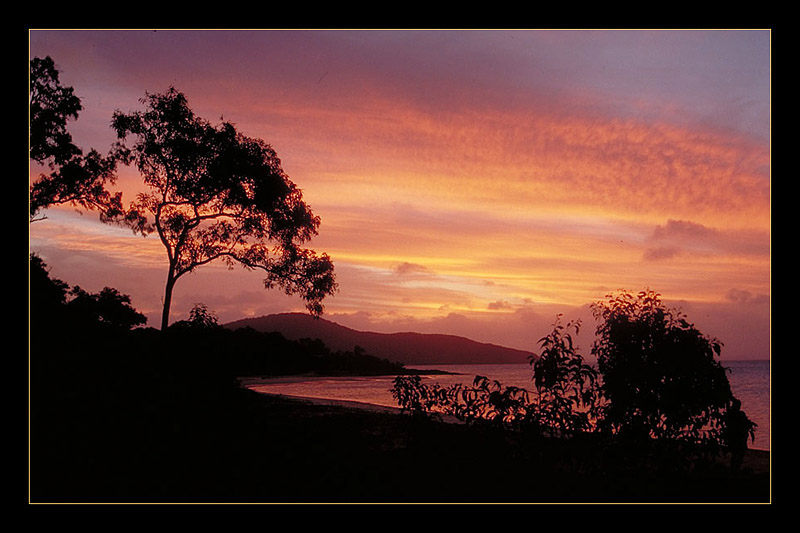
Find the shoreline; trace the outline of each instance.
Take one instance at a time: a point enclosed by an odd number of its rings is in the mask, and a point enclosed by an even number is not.
[[[370,413],[402,416],[406,415],[400,407],[393,407],[352,400],[345,400],[304,396],[258,391],[244,386],[242,387],[258,394],[281,400],[288,400],[300,404],[305,404],[311,406],[325,407]],[[748,448],[746,452],[742,467],[750,470],[756,475],[771,475],[771,451],[757,448]],[[449,424],[464,425],[464,422],[451,415],[443,415],[439,414],[436,420]]]
[[[314,406],[340,408],[348,410],[372,413],[405,416],[408,414],[399,407],[389,406],[353,400],[346,400],[304,396],[267,392],[262,392],[248,387],[248,390],[264,395],[273,397],[279,399],[289,400]],[[454,416],[435,413],[437,422],[439,421],[450,424],[458,424],[463,425],[466,423]]]
[[[345,400],[315,397],[286,394],[260,391],[247,387],[248,389],[260,394],[273,397],[280,399],[287,399],[309,404],[328,407],[338,407],[376,413],[395,414],[399,415],[403,414],[402,409],[398,407],[393,407],[370,403],[351,400]]]
[[[306,401],[324,406],[339,406],[376,412],[393,413],[400,414],[402,410],[399,406],[354,399],[335,398],[320,396],[310,396],[306,394],[297,394],[264,390],[259,386],[268,387],[274,385],[289,385],[336,380],[369,380],[379,378],[393,378],[394,375],[322,375],[309,373],[280,376],[265,376],[261,377],[249,376],[237,377],[236,379],[240,386],[257,393]],[[749,452],[770,454],[771,449],[747,447]],[[424,372],[420,375],[434,377],[441,374]],[[449,422],[464,423],[454,417],[447,417]],[[451,375],[461,375],[456,373],[442,372]]]
[[[421,370],[411,368],[407,374],[337,374],[324,375],[313,373],[294,374],[270,376],[271,375],[257,376],[237,376],[235,379],[241,384],[246,386],[264,384],[262,385],[278,384],[297,383],[343,379],[354,380],[368,380],[378,378],[393,378],[399,375],[418,375],[422,377],[451,376],[463,375],[462,374],[438,370]]]

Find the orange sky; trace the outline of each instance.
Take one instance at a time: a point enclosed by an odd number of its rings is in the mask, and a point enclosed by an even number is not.
[[[532,350],[558,312],[583,317],[585,330],[594,330],[585,306],[615,289],[656,289],[671,304],[680,305],[703,331],[723,340],[727,358],[769,358],[770,260],[769,32],[211,32],[31,32],[30,57],[52,55],[66,83],[83,99],[85,111],[70,127],[82,147],[106,148],[113,140],[109,125],[112,111],[139,109],[138,97],[174,86],[185,93],[197,114],[212,121],[223,115],[248,135],[262,138],[275,147],[288,173],[323,222],[312,248],[329,253],[336,266],[341,292],[326,301],[326,317],[357,329],[435,331]],[[158,241],[98,223],[95,216],[55,208],[30,230],[30,250],[39,252],[58,278],[94,291],[110,285],[132,296],[134,305],[156,326],[166,270],[166,257]],[[302,302],[262,288],[259,275],[212,265],[177,283],[173,320],[183,318],[194,303],[203,302],[223,320],[303,309]],[[135,172],[125,168],[119,182],[129,200],[140,184]]]

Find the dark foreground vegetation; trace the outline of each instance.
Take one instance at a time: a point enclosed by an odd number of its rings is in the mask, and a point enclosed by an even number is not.
[[[670,467],[669,462],[645,464],[645,460],[630,461],[632,450],[609,451],[584,442],[527,441],[485,429],[425,421],[407,416],[311,404],[241,390],[179,402],[172,397],[154,414],[147,404],[121,412],[119,406],[85,408],[79,428],[60,428],[65,444],[49,450],[35,462],[33,501],[68,502],[350,503],[359,502],[483,503],[720,502],[765,502],[769,500],[767,474],[746,471],[733,475],[723,466],[692,472]],[[85,427],[94,418],[95,428]]]
[[[301,372],[382,371],[365,364],[392,365],[361,353],[331,354],[314,342],[292,343],[278,336],[220,329],[205,308],[197,307],[190,318],[163,331],[129,327],[138,318],[123,295],[107,290],[104,297],[74,290],[48,276],[43,263],[32,260],[30,371],[30,501],[34,503],[220,503],[455,502],[459,503],[566,502],[770,502],[770,483],[766,453],[748,451],[743,467],[732,473],[727,461],[687,462],[681,450],[663,444],[646,447],[604,442],[598,435],[588,434],[565,440],[533,432],[510,432],[491,424],[452,424],[418,414],[386,413],[323,405],[258,394],[237,386],[236,375]],[[117,313],[102,312],[103,302]]]

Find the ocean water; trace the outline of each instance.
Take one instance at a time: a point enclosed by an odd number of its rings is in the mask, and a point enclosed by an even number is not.
[[[393,384],[394,376],[367,377],[306,378],[291,377],[262,380],[248,380],[245,385],[259,392],[332,400],[352,401],[388,407],[399,407],[390,393]],[[743,409],[751,419],[758,424],[755,441],[749,443],[749,448],[770,450],[770,361],[724,361],[722,365],[729,369],[729,380],[735,396],[741,400]],[[527,364],[450,365],[408,366],[420,370],[440,370],[452,373],[448,375],[433,375],[423,376],[423,383],[437,383],[444,387],[460,383],[470,386],[476,375],[499,381],[504,386],[515,386],[532,390],[531,369]]]

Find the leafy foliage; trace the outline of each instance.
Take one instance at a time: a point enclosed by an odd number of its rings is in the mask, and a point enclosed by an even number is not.
[[[417,414],[432,410],[435,404],[433,400],[434,396],[428,393],[430,389],[421,383],[421,377],[418,375],[398,375],[395,378],[391,392],[401,409]]]
[[[597,416],[600,399],[599,395],[598,372],[591,366],[586,363],[575,347],[569,330],[574,329],[577,336],[580,326],[579,321],[561,325],[559,315],[554,324],[552,332],[539,340],[541,351],[538,357],[530,358],[533,369],[533,379],[537,396],[536,408],[533,412],[538,424],[555,434],[564,436],[593,429]]]
[[[449,387],[443,387],[436,383],[428,385],[422,383],[420,375],[404,376],[396,376],[391,392],[402,409],[418,414],[429,413],[451,415],[462,421],[472,424],[488,423],[500,427],[512,427],[524,418],[528,403],[528,392],[524,389],[516,387],[503,387],[499,382],[490,380],[483,376],[476,376],[471,387],[458,384]]]
[[[50,168],[50,173],[41,175],[32,185],[30,191],[30,221],[40,220],[39,213],[52,205],[68,203],[81,208],[99,210],[101,218],[105,223],[122,217],[122,206],[121,193],[111,193],[105,188],[116,181],[116,151],[104,157],[94,149],[84,154],[82,149],[75,145],[67,127],[67,122],[78,118],[82,105],[73,88],[62,86],[54,62],[50,57],[31,59],[30,112],[29,138],[31,159]]]
[[[32,315],[48,320],[74,325],[79,324],[96,324],[129,330],[146,323],[146,317],[132,307],[130,297],[113,288],[106,287],[98,293],[90,293],[77,286],[71,288],[67,283],[50,277],[47,266],[39,256],[30,254],[30,298]]]
[[[658,293],[648,290],[635,294],[625,291],[609,296],[607,301],[593,304],[593,313],[598,320],[597,337],[592,349],[603,377],[603,393],[608,402],[603,411],[602,429],[637,441],[648,438],[682,440],[688,442],[711,444],[726,444],[724,411],[735,401],[724,367],[714,358],[721,354],[721,342],[705,336],[694,327],[681,311],[665,308]]]
[[[434,383],[430,385],[423,384],[418,376],[397,376],[391,392],[403,410],[448,414],[468,423],[485,423],[504,428],[533,430],[563,437],[592,429],[598,400],[597,372],[584,362],[573,346],[571,337],[557,319],[552,333],[540,340],[542,355],[531,358],[535,395],[526,389],[513,386],[504,387],[501,383],[483,376],[475,376],[471,387],[458,384],[446,388]],[[566,328],[578,328],[578,324],[569,323]]]
[[[66,129],[68,119],[77,119],[82,108],[81,100],[75,95],[73,87],[65,87],[60,84],[59,74],[52,59],[48,56],[43,59],[35,58],[31,60],[30,113],[30,157],[38,162],[52,161],[54,165],[60,165],[81,154],[81,150],[73,142],[72,136]]]
[[[120,293],[117,289],[106,287],[96,294],[89,293],[75,285],[70,292],[72,299],[68,302],[67,307],[70,312],[75,312],[89,320],[127,329],[146,324],[146,317],[131,306],[130,296]]]
[[[473,382],[473,387],[461,388],[461,395],[464,400],[464,417],[475,420],[485,419],[496,425],[515,425],[526,415],[529,408],[529,399],[527,389],[511,386],[504,387],[498,380],[490,380],[484,376],[476,376]]]
[[[203,303],[196,303],[190,311],[188,320],[179,321],[173,324],[171,328],[187,328],[197,330],[206,330],[219,328],[218,319],[217,315],[213,312]]]
[[[301,246],[317,234],[320,220],[303,201],[301,190],[288,178],[274,149],[262,140],[250,138],[236,131],[234,125],[226,121],[216,126],[194,115],[183,93],[171,88],[163,94],[148,94],[141,102],[147,106],[145,111],[127,114],[115,112],[112,123],[121,141],[118,156],[128,163],[135,162],[149,191],[139,195],[126,215],[126,222],[136,232],[145,235],[156,232],[165,247],[169,260],[169,274],[165,293],[162,329],[167,327],[173,286],[180,277],[211,261],[222,259],[232,268],[236,263],[247,269],[260,269],[266,273],[265,288],[280,287],[288,294],[299,294],[307,303],[310,313],[317,315],[323,311],[321,300],[336,290],[332,261],[326,254],[319,255]],[[136,139],[130,148],[123,143],[130,135]]]

